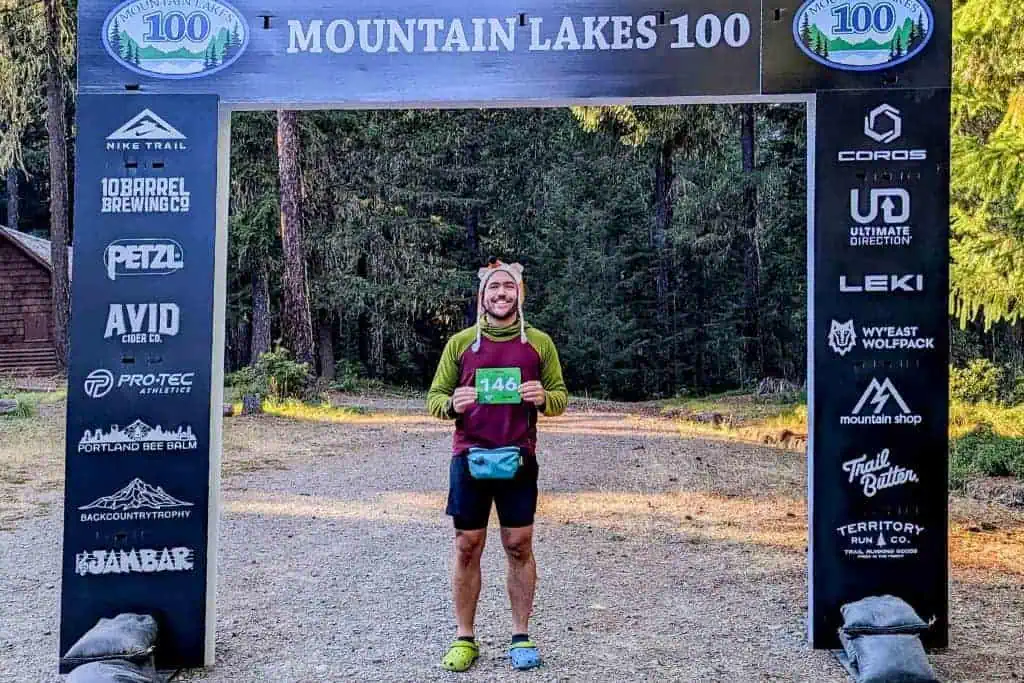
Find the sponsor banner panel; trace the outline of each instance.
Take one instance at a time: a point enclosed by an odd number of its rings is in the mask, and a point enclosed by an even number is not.
[[[216,165],[217,97],[123,96],[82,95],[79,101],[74,274],[68,404],[61,630],[61,654],[99,619],[123,612],[150,613],[158,619],[161,634],[161,666],[201,666],[204,658],[208,535],[211,366],[212,360]]]
[[[811,398],[814,408],[812,492],[812,638],[816,647],[835,647],[842,604],[873,594],[891,593],[907,600],[926,618],[936,617],[936,627],[924,638],[927,645],[942,646],[947,641],[947,595],[948,253],[949,199],[948,90],[819,93],[818,108],[814,276],[814,378]]]
[[[584,5],[568,0],[550,2],[494,0],[476,5],[443,0],[400,7],[385,1],[343,4],[296,0],[271,7],[254,0],[183,2],[179,0],[128,0],[119,4],[97,0],[80,1],[79,81],[82,93],[122,92],[126,84],[141,84],[149,92],[217,93],[226,104],[241,107],[283,104],[370,104],[562,102],[570,99],[758,94],[760,86],[761,3],[756,0],[672,0],[656,5],[636,0],[595,0]],[[147,204],[134,188],[113,199],[127,200],[129,208]]]

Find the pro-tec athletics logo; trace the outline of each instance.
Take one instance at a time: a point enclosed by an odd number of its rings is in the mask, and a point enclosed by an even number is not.
[[[228,67],[241,56],[249,43],[249,31],[241,12],[221,0],[129,0],[116,7],[108,16],[103,25],[102,38],[107,52],[121,65],[136,73],[163,79],[190,79],[209,75]]]
[[[814,60],[831,68],[849,71],[874,71],[889,68],[914,58],[929,42],[934,32],[934,20],[932,12],[925,0],[807,0],[795,14],[793,26],[794,39],[803,51]]]

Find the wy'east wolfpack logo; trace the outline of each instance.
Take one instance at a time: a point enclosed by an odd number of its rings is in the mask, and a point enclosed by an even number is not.
[[[218,0],[128,0],[113,10],[104,22],[103,41],[107,52],[121,65],[139,74],[164,79],[189,79],[209,75],[228,67],[241,56],[249,42],[249,30],[241,13],[225,2]]]
[[[794,38],[802,50],[815,61],[835,69],[850,71],[874,71],[889,68],[914,58],[929,43],[934,31],[934,16],[925,0],[807,0],[795,14],[793,28]]]

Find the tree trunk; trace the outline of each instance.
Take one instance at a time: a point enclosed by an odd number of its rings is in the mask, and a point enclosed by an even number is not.
[[[668,301],[669,279],[666,258],[667,233],[671,224],[673,213],[671,190],[674,181],[673,156],[675,149],[673,141],[667,140],[658,148],[655,164],[654,210],[654,217],[650,239],[651,246],[655,254],[655,283],[657,315],[662,322],[668,319]]]
[[[320,364],[320,377],[329,380],[333,380],[335,376],[335,361],[333,343],[333,315],[329,312],[322,312],[319,317],[318,326],[318,352]]]
[[[7,214],[7,227],[17,230],[20,218],[19,213],[19,191],[18,170],[13,167],[8,169],[6,176]]]
[[[755,175],[756,156],[755,115],[754,104],[741,105],[741,130],[742,166],[745,179],[743,200],[744,204],[744,223],[747,246],[744,256],[744,276],[745,308],[743,336],[749,343],[746,355],[749,366],[756,380],[762,379],[765,361],[763,343],[761,336],[760,303],[761,281],[760,224],[758,210],[758,193]]]
[[[309,363],[312,368],[315,364],[315,356],[305,260],[303,253],[299,153],[300,155],[297,113],[293,111],[278,111],[278,148],[281,202],[281,236],[285,263],[283,279],[283,309],[282,322],[283,336],[287,346],[297,361]]]
[[[70,299],[67,246],[68,240],[68,198],[67,143],[63,81],[63,68],[59,44],[61,32],[56,0],[43,0],[47,29],[47,63],[46,70],[48,151],[50,170],[50,240],[51,244],[53,327],[56,356],[59,371],[67,370],[68,350],[68,330]]]
[[[470,260],[471,270],[478,268],[480,258],[479,235],[479,222],[480,212],[478,208],[473,208],[467,211],[466,220],[466,236],[465,245]],[[465,326],[469,327],[475,325],[478,313],[477,308],[477,289],[472,287],[465,314]]]
[[[260,356],[270,350],[271,340],[271,317],[269,295],[269,275],[266,263],[262,261],[256,267],[253,274],[252,291],[253,310],[252,315],[252,333],[250,351],[250,363],[258,362]]]

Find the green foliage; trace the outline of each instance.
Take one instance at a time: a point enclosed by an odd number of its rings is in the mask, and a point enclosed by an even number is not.
[[[37,413],[37,407],[35,403],[31,401],[19,398],[17,401],[17,405],[13,413],[10,414],[11,417],[20,418],[29,418],[34,417]]]
[[[995,476],[1000,477],[1011,476],[1024,479],[1024,438],[1003,436],[997,433],[991,425],[983,423],[966,435],[950,441],[950,486],[954,489],[962,489],[969,480],[981,476]]]
[[[995,402],[999,401],[1005,374],[1005,370],[987,359],[972,359],[965,368],[950,367],[950,394],[953,399],[969,403],[990,402]]]
[[[278,401],[306,397],[313,382],[313,375],[308,364],[294,361],[287,349],[278,345],[272,351],[262,354],[254,365],[248,366],[226,377],[226,384],[234,388],[239,396],[253,395]]]

